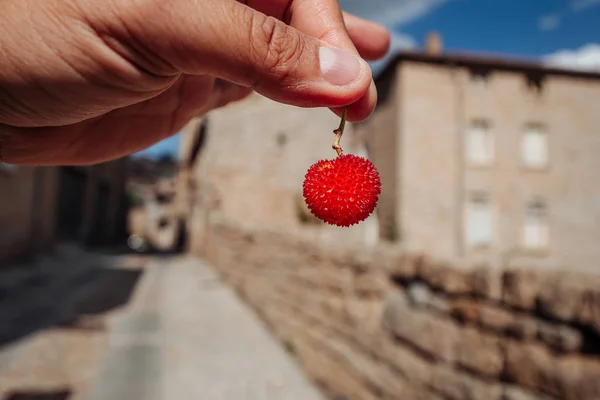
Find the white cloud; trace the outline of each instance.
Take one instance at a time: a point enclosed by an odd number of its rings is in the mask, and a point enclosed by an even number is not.
[[[570,4],[570,9],[574,12],[578,12],[594,6],[600,5],[600,0],[572,0]]]
[[[591,71],[600,71],[600,44],[590,43],[578,49],[572,50],[561,50],[543,57],[542,59],[545,64],[556,67],[576,70]]]
[[[376,21],[389,27],[400,26],[416,20],[424,16],[443,3],[448,0],[340,0],[340,4],[344,10],[360,16],[364,18]]]
[[[596,6],[600,6],[600,0],[570,0],[567,7],[559,11],[549,14],[542,15],[538,20],[538,28],[542,31],[550,31],[558,28],[561,24],[563,19],[568,18],[571,14],[575,14]]]
[[[340,0],[340,4],[344,10],[369,20],[375,21],[387,27],[392,32],[392,39],[389,54],[383,59],[371,64],[375,76],[399,50],[416,47],[416,43],[415,39],[398,31],[402,26],[419,19],[423,17],[441,5],[450,0]]]
[[[561,22],[561,18],[560,15],[556,14],[548,14],[543,16],[538,19],[538,26],[540,30],[545,31],[550,31],[555,29],[558,28]]]

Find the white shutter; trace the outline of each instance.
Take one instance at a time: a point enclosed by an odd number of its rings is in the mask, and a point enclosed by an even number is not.
[[[493,230],[491,206],[488,200],[483,198],[472,199],[468,204],[467,209],[467,242],[470,247],[477,247],[486,246],[490,244],[492,240],[492,230]]]
[[[466,149],[468,160],[471,164],[478,165],[485,165],[492,162],[494,153],[494,139],[487,123],[480,121],[478,121],[471,124],[468,129],[466,137]]]
[[[546,208],[542,203],[533,203],[527,206],[524,222],[523,231],[523,244],[525,248],[532,249],[542,249],[548,247],[549,243],[549,225]]]
[[[523,156],[523,160],[526,166],[537,168],[545,167],[548,163],[548,135],[539,127],[531,126],[526,129],[524,134],[522,146]]]

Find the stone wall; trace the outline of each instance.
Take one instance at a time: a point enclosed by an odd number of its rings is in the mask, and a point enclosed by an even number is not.
[[[217,222],[213,224],[205,252],[214,267],[260,315],[290,352],[294,354],[312,377],[335,399],[394,399],[411,400],[466,399],[479,400],[600,399],[600,277],[559,271],[519,270],[498,271],[482,267],[463,269],[435,262],[416,255],[403,254],[398,248],[384,247],[369,250],[345,249],[343,245],[327,248],[308,237],[295,237]]]

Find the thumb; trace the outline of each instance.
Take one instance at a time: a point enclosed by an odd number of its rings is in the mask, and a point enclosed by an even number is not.
[[[167,64],[179,72],[190,74],[209,74],[242,85],[251,87],[256,91],[278,102],[307,107],[340,107],[357,101],[368,91],[371,83],[371,70],[367,63],[355,55],[334,47],[325,42],[306,35],[294,28],[234,0],[173,0],[168,2],[149,2],[150,6],[131,11],[122,20],[126,25],[117,39],[126,45],[138,49],[140,44],[145,48],[128,54],[150,54],[158,66]]]

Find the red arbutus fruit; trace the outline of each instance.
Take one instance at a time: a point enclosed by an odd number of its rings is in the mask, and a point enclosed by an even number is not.
[[[376,206],[381,189],[379,174],[374,165],[368,159],[349,154],[343,154],[332,160],[321,160],[311,166],[306,174],[303,186],[303,194],[308,207],[313,215],[329,224],[346,227],[359,223],[371,215]]]
[[[303,185],[303,195],[306,203],[312,214],[324,222],[334,225],[346,227],[359,223],[369,217],[376,207],[381,189],[381,183],[378,171],[370,160],[350,154],[342,154],[340,141],[344,128],[347,109],[345,108],[339,128],[334,131],[336,135],[333,147],[339,155],[335,159],[318,161],[308,169]]]

